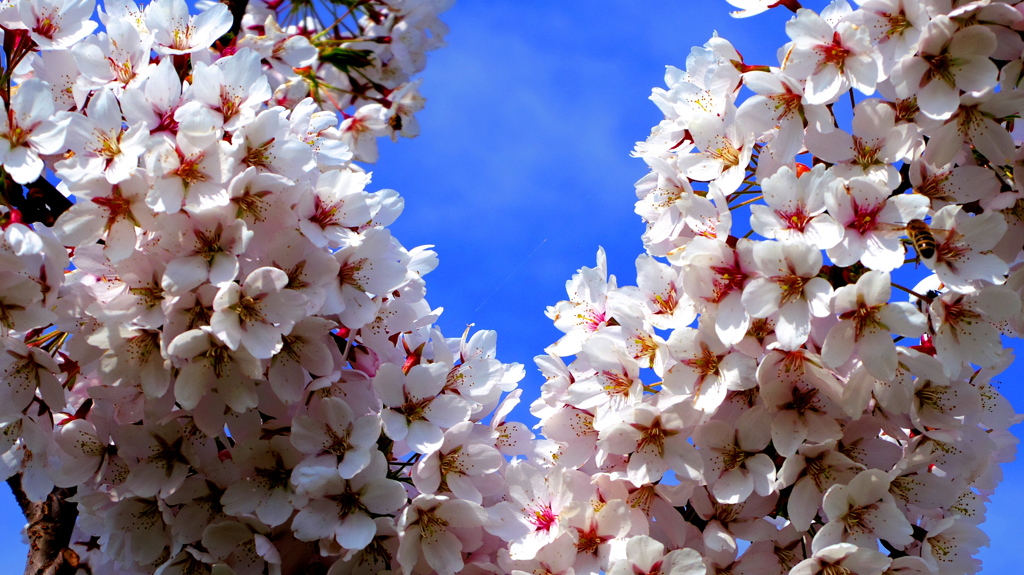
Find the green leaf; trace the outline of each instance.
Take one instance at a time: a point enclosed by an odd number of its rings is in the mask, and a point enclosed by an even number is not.
[[[320,55],[320,60],[334,66],[343,71],[348,71],[349,67],[358,68],[367,67],[372,65],[372,58],[373,52],[369,50],[358,50],[336,47],[332,47],[323,50]]]

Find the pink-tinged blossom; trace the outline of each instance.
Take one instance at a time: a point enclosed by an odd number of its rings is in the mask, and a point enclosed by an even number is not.
[[[760,181],[765,203],[751,205],[751,226],[755,232],[767,238],[783,241],[796,241],[826,249],[838,244],[842,236],[842,230],[831,216],[825,212],[825,193],[835,179],[831,171],[827,171],[824,165],[818,164],[808,173],[799,176],[788,166],[783,167],[770,177]]]
[[[824,493],[835,484],[846,484],[855,477],[862,467],[837,449],[837,443],[835,439],[816,444],[802,444],[795,453],[788,456],[778,472],[776,488],[780,490],[793,485],[787,504],[787,512],[793,526],[799,531],[807,531],[818,513]]]
[[[989,538],[976,526],[958,517],[953,516],[931,521],[927,532],[921,544],[921,556],[930,568],[941,575],[951,575],[955,573],[975,573],[980,567],[980,561],[975,557],[980,547],[989,545]]]
[[[888,492],[890,481],[885,472],[875,469],[861,471],[848,485],[833,485],[824,495],[823,508],[829,521],[814,536],[812,547],[816,553],[835,543],[851,543],[860,547],[874,549],[879,538],[898,548],[911,544],[913,530],[907,519],[899,510]]]
[[[726,504],[719,502],[704,488],[698,488],[690,499],[690,503],[696,512],[707,524],[702,534],[707,557],[721,557],[728,558],[726,564],[731,563],[736,554],[738,546],[737,538],[752,542],[772,539],[777,532],[776,527],[767,521],[766,517],[775,506],[778,500],[778,494],[774,493],[766,497],[752,495],[744,502],[737,504]]]
[[[56,320],[54,313],[43,304],[44,294],[40,289],[40,285],[32,278],[17,272],[2,270],[0,274],[0,333],[11,336],[11,332],[24,333],[32,329],[46,326]]]
[[[849,181],[845,186],[834,186],[826,197],[827,210],[845,230],[841,242],[826,251],[836,265],[847,266],[859,261],[869,268],[881,271],[891,271],[902,265],[905,253],[905,249],[899,239],[907,223],[912,220],[924,218],[930,205],[928,198],[917,194],[898,194],[892,197],[889,191],[877,183],[863,178],[858,178]]]
[[[170,363],[162,356],[163,343],[160,331],[112,323],[87,337],[90,344],[108,351],[102,356],[98,372],[109,385],[131,386],[138,385],[146,396],[153,399],[162,397],[167,390],[171,380],[170,371]]]
[[[199,145],[180,131],[176,138],[156,136],[149,144],[144,160],[152,182],[146,202],[154,211],[173,214],[183,207],[194,213],[210,207],[227,205],[230,199],[224,182],[230,177],[232,163],[226,155],[221,142],[215,142],[208,146]]]
[[[115,184],[127,180],[138,166],[138,158],[145,150],[145,142],[149,135],[146,127],[135,125],[124,129],[120,106],[114,93],[108,88],[103,88],[93,96],[88,106],[88,116],[77,114],[70,116],[66,144],[74,152],[73,156],[55,164],[58,175],[71,182],[80,181],[90,174],[103,173],[109,183]]]
[[[695,480],[699,479],[703,471],[701,458],[696,449],[687,440],[689,435],[684,432],[700,419],[693,409],[681,402],[661,410],[643,403],[621,413],[622,422],[612,425],[601,430],[598,443],[598,448],[609,453],[628,456],[626,475],[635,486],[658,482],[671,469],[678,476]]]
[[[156,226],[154,215],[146,204],[146,194],[149,187],[140,174],[136,173],[127,180],[112,185],[103,176],[91,176],[75,185],[73,191],[78,201],[57,219],[54,231],[65,245],[75,247],[91,244],[102,238],[104,242],[103,252],[111,262],[119,262],[129,257],[135,250],[137,238],[135,228],[152,229]]]
[[[834,291],[828,281],[817,276],[821,269],[822,257],[820,249],[801,243],[762,242],[754,246],[753,255],[759,275],[743,289],[742,303],[752,317],[764,318],[778,311],[776,331],[780,345],[787,349],[794,349],[804,343],[810,335],[811,317],[824,317],[830,313],[830,302]]]
[[[839,178],[850,179],[862,176],[875,180],[892,190],[899,186],[900,174],[893,164],[910,159],[921,146],[921,139],[913,123],[898,123],[893,108],[883,101],[873,98],[857,103],[852,122],[852,135],[840,129],[831,129],[824,133],[812,128],[808,130],[805,141],[808,151],[816,157],[832,164],[831,173]]]
[[[729,391],[748,389],[755,385],[754,375],[756,368],[756,360],[733,349],[721,342],[711,325],[705,321],[699,329],[687,328],[675,330],[668,341],[668,346],[672,356],[678,363],[673,364],[664,377],[664,387],[674,394],[685,396],[695,408],[709,414],[717,410]]]
[[[682,155],[677,159],[677,168],[688,177],[700,181],[716,181],[722,193],[730,193],[738,189],[742,182],[752,154],[754,140],[753,133],[735,121],[734,115],[720,117],[707,114],[702,114],[693,119],[689,127],[690,134],[701,153]]]
[[[95,9],[95,0],[30,0],[16,3],[21,20],[20,25],[11,27],[27,29],[32,40],[43,50],[59,50],[69,48],[89,35],[98,25],[91,17]]]
[[[302,412],[293,419],[291,438],[292,445],[303,453],[316,456],[327,454],[338,456],[337,473],[343,479],[351,479],[369,465],[381,431],[381,421],[373,414],[356,417],[346,402],[338,397],[328,397],[318,401],[313,401],[306,411]]]
[[[872,45],[867,30],[856,26],[849,22],[841,22],[834,28],[822,17],[807,9],[799,9],[795,17],[786,23],[786,32],[793,41],[783,64],[783,71],[797,79],[805,80],[804,99],[809,104],[826,104],[838,97],[841,92],[852,87],[865,94],[872,94],[878,79],[878,53]]]
[[[374,386],[384,404],[384,410],[380,413],[384,431],[392,440],[405,442],[410,448],[420,453],[428,453],[441,447],[444,437],[442,428],[448,429],[469,418],[471,407],[467,401],[457,395],[441,393],[449,366],[439,363],[415,365],[405,374],[396,364],[388,363],[381,366],[373,380]]]
[[[974,165],[957,165],[935,166],[920,158],[911,164],[909,178],[914,192],[925,196],[932,200],[932,208],[937,210],[948,202],[965,203],[976,201],[986,202],[1000,193],[1000,181],[991,169]],[[1019,161],[1015,166],[1015,181],[1022,182],[1017,174]]]
[[[101,482],[115,484],[120,483],[128,475],[129,470],[123,459],[110,449],[110,441],[106,433],[100,433],[92,422],[82,419],[72,419],[64,421],[54,432],[54,441],[68,457],[63,460],[59,468],[54,470],[54,483],[62,487],[72,487],[95,480]]]
[[[593,413],[573,407],[569,405],[565,405],[542,419],[542,429],[544,437],[558,443],[562,446],[558,453],[558,463],[566,468],[575,469],[582,466],[594,456],[599,433],[594,427],[594,417]]]
[[[974,216],[967,215],[959,205],[950,205],[943,208],[933,215],[929,226],[935,240],[935,253],[933,258],[921,258],[925,265],[934,270],[939,279],[949,289],[960,292],[974,291],[979,281],[1002,285],[1009,270],[1006,262],[991,251],[1003,240],[1008,226],[1002,213],[993,210]]]
[[[608,423],[620,420],[619,411],[638,402],[643,393],[643,383],[640,377],[640,365],[619,341],[602,332],[587,341],[580,353],[580,366],[584,374],[579,375],[567,391],[565,398],[572,405],[585,410],[593,411],[595,415],[595,426],[600,429]]]
[[[793,566],[799,562],[804,556],[802,535],[791,525],[780,530],[777,535],[770,540],[752,543],[733,566],[732,571],[733,575],[788,575]]]
[[[369,163],[375,163],[378,158],[377,138],[388,134],[388,125],[385,119],[387,111],[384,107],[378,104],[370,104],[358,108],[355,114],[343,120],[339,128],[341,135],[341,141],[347,145],[353,152],[358,160]]]
[[[157,561],[166,551],[166,541],[170,532],[169,520],[171,513],[160,499],[133,497],[127,497],[113,504],[102,516],[103,528],[110,536],[105,551],[108,556],[122,565],[148,564]]]
[[[137,85],[147,78],[150,70],[149,59],[152,37],[142,36],[137,29],[126,20],[110,20],[106,26],[106,33],[86,38],[83,42],[76,44],[72,49],[76,63],[82,74],[77,87],[86,90],[106,87],[121,88]]]
[[[302,179],[305,173],[310,172],[312,159],[310,146],[296,138],[286,136],[291,128],[287,118],[288,110],[279,107],[275,107],[260,113],[250,122],[240,127],[232,136],[232,145],[226,154],[233,164],[256,168],[259,172],[276,174],[295,180]]]
[[[655,575],[663,573],[674,575],[705,575],[707,568],[704,561],[698,552],[690,548],[676,549],[666,553],[664,544],[657,540],[645,535],[636,535],[626,540],[623,549],[623,556],[615,558],[607,571],[608,575]]]
[[[196,16],[190,16],[185,0],[156,0],[145,9],[145,25],[153,34],[155,51],[161,54],[188,54],[206,49],[231,28],[232,17],[225,5],[216,3]]]
[[[176,257],[169,261],[161,282],[161,287],[168,292],[180,293],[192,290],[206,282],[217,286],[234,280],[239,272],[238,255],[244,252],[253,232],[247,229],[244,221],[229,217],[229,213],[224,208],[216,210],[210,209],[194,215],[179,214],[161,219],[164,235],[161,239],[168,248],[176,252]]]
[[[681,272],[645,254],[638,257],[636,261],[637,277],[637,292],[634,297],[642,298],[644,304],[645,316],[656,329],[671,329],[680,328],[690,325],[696,316],[694,303],[682,288],[683,278]]]
[[[892,334],[916,338],[924,334],[927,327],[926,317],[913,304],[906,302],[889,303],[891,285],[889,273],[872,270],[860,277],[855,284],[841,287],[836,290],[832,305],[833,311],[841,320],[830,329],[822,347],[822,358],[832,367],[840,366],[856,353],[857,357],[866,359],[864,366],[870,374],[881,380],[890,380],[895,377],[897,366],[897,352],[892,339]]]
[[[732,62],[740,59],[734,48],[725,39],[714,36],[702,47],[693,47],[686,59],[686,72],[672,66],[666,66],[665,83],[669,89],[654,88],[650,97],[663,113],[674,129],[665,131],[667,136],[690,125],[694,118],[701,114],[722,115],[733,106],[739,85],[739,74]],[[679,142],[678,136],[672,143]]]
[[[883,72],[892,69],[896,64],[915,54],[923,30],[929,21],[929,16],[926,5],[915,0],[865,0],[860,3],[860,8],[849,17],[851,21],[868,29],[870,34],[880,53]]]
[[[213,112],[214,124],[209,126],[195,125],[196,130],[202,129],[202,133],[195,135],[214,134],[220,129],[232,132],[253,121],[257,111],[271,96],[269,84],[262,70],[259,53],[244,47],[234,54],[220,59],[209,66],[198,64],[193,72],[192,101],[182,107],[175,117],[181,122],[180,116],[205,108]],[[190,126],[181,126],[186,130]]]
[[[355,243],[339,250],[333,254],[339,265],[338,278],[328,284],[323,313],[338,313],[343,324],[352,329],[361,327],[373,321],[380,308],[380,297],[398,289],[407,277],[406,259],[389,232],[382,228],[372,228],[357,237]]]
[[[53,358],[42,349],[25,345],[20,339],[6,337],[2,339],[3,349],[0,355],[0,379],[3,383],[0,387],[0,417],[20,416],[26,410],[35,398],[38,391],[43,402],[53,411],[59,410],[58,405],[63,405],[66,400],[64,392],[58,379],[59,367]],[[0,313],[4,302],[0,299]]]
[[[756,273],[753,251],[756,242],[741,238],[733,248],[724,242],[703,238],[695,238],[688,246],[681,263],[684,269],[683,279],[685,291],[696,303],[704,315],[714,317],[716,334],[725,345],[733,345],[742,340],[750,326],[750,317],[741,302],[742,291]]]
[[[282,348],[271,360],[267,375],[274,393],[286,405],[298,403],[302,400],[308,379],[331,374],[335,371],[335,362],[330,349],[329,332],[338,325],[329,320],[314,316],[307,316],[300,319],[289,332],[282,334]]]
[[[401,509],[408,499],[402,483],[387,478],[387,461],[382,453],[373,450],[369,464],[350,479],[343,479],[337,473],[333,455],[329,457],[331,464],[326,466],[318,465],[317,459],[306,460],[294,469],[291,480],[299,493],[307,493],[310,497],[310,504],[302,508],[292,521],[292,528],[296,538],[302,541],[332,540],[344,549],[359,550],[370,544],[377,532],[377,526],[370,514],[392,514]]]
[[[129,465],[130,473],[123,487],[139,497],[152,497],[158,494],[165,497],[173,493],[182,486],[193,464],[199,465],[199,455],[190,441],[186,438],[184,429],[177,423],[145,426],[130,430],[122,428],[115,438],[120,448],[119,452]]]
[[[995,366],[1003,349],[997,324],[1017,313],[1021,308],[1021,298],[1014,292],[1002,286],[987,286],[973,293],[966,294],[950,292],[935,298],[929,306],[929,314],[934,335],[932,341],[938,358],[942,361],[946,374],[951,377],[958,375],[963,364],[970,363],[984,367]]]
[[[268,359],[281,350],[283,345],[281,336],[290,332],[295,323],[303,317],[305,298],[292,290],[285,289],[288,282],[288,276],[284,271],[271,267],[261,267],[250,273],[241,285],[231,282],[223,284],[213,302],[214,310],[210,323],[213,333],[233,350],[243,346],[256,358]]]
[[[546,316],[553,320],[556,328],[565,333],[558,341],[547,348],[547,352],[561,356],[576,355],[582,348],[583,343],[602,327],[606,325],[611,316],[612,311],[608,306],[608,292],[616,287],[614,280],[609,283],[606,258],[603,249],[599,249],[597,257],[597,265],[593,268],[583,267],[565,284],[569,299],[547,309]]]
[[[262,35],[246,34],[238,39],[238,46],[251,48],[260,53],[262,57],[270,63],[273,68],[285,75],[293,74],[293,68],[300,68],[314,65],[317,61],[318,51],[306,36],[282,29],[276,20],[275,14],[267,15],[263,25]]]
[[[1024,104],[1024,94],[1016,90],[998,91],[990,89],[980,92],[968,92],[959,96],[959,106],[948,119],[937,121],[930,126],[922,124],[922,131],[929,139],[923,158],[934,165],[944,165],[954,160],[963,149],[965,143],[973,146],[974,150],[994,165],[1012,165],[1016,156],[1016,145],[1012,136],[1001,123],[1018,113]]]
[[[772,72],[756,71],[748,72],[743,75],[743,84],[756,94],[744,100],[737,110],[737,122],[747,127],[756,134],[766,134],[777,127],[777,132],[767,147],[772,155],[782,158],[791,158],[797,155],[803,146],[805,122],[810,128],[825,132],[832,128],[831,114],[825,106],[806,103],[803,96],[804,90],[802,85],[781,71],[773,70]]]
[[[30,78],[12,90],[8,113],[0,114],[0,162],[14,181],[23,184],[35,181],[43,173],[44,165],[40,155],[55,154],[64,149],[67,120],[56,114],[50,87],[43,81]]]
[[[467,421],[458,424],[445,432],[443,444],[437,450],[429,453],[418,461],[411,474],[414,485],[424,494],[447,493],[460,500],[480,504],[483,500],[482,489],[492,495],[501,488],[495,484],[496,474],[503,464],[504,459],[495,447],[490,428]]]
[[[733,426],[721,420],[712,420],[701,426],[696,443],[705,459],[704,476],[717,500],[722,503],[733,504],[744,501],[754,492],[765,497],[775,490],[776,470],[771,458],[763,452],[771,440],[770,419],[761,407],[755,407],[743,413]]]
[[[153,133],[167,132],[173,135],[178,131],[178,123],[175,117],[176,110],[186,101],[182,98],[183,85],[174,67],[172,58],[163,58],[151,71],[143,83],[139,85],[129,84],[120,96],[126,121],[131,125],[138,125]]]
[[[397,558],[405,575],[410,575],[416,571],[417,564],[422,561],[437,575],[454,575],[465,569],[464,553],[472,552],[480,543],[482,527],[488,524],[488,515],[480,505],[474,502],[437,495],[420,494],[403,511],[398,525],[400,541]]]
[[[989,57],[996,48],[996,35],[983,26],[969,26],[961,28],[946,15],[937,15],[929,22],[922,32],[917,55],[903,59],[894,66],[891,79],[898,95],[903,98],[916,95],[918,106],[923,113],[932,118],[942,120],[950,118],[960,105],[960,91],[979,92],[996,87],[998,69]]]
[[[536,556],[539,550],[572,528],[568,524],[569,519],[582,511],[580,507],[586,496],[593,488],[587,484],[590,478],[579,472],[559,467],[548,470],[542,470],[522,460],[515,460],[506,468],[505,477],[509,487],[509,507],[500,510],[498,523],[487,530],[509,541],[509,552],[512,559],[531,559]]]
[[[889,558],[876,550],[845,543],[836,544],[816,550],[813,556],[799,563],[790,571],[790,575],[831,575],[836,572],[851,575],[881,575],[886,572],[891,562]]]
[[[174,396],[183,409],[193,409],[203,401],[211,401],[209,394],[216,391],[226,405],[236,412],[244,412],[258,405],[255,379],[262,379],[263,370],[258,359],[254,358],[245,348],[232,349],[217,338],[208,325],[184,332],[168,344],[167,353],[173,357],[180,370],[174,384]]]
[[[962,425],[978,422],[982,406],[981,397],[977,389],[967,382],[942,378],[929,379],[919,376],[915,381],[915,385],[910,414],[912,423],[925,434],[933,435],[941,439],[948,439],[953,437]]]
[[[818,443],[842,438],[842,429],[836,419],[840,409],[839,405],[842,389],[836,377],[824,367],[819,357],[803,349],[788,351],[776,348],[769,351],[757,368],[757,378],[762,398],[772,418],[772,444],[781,455],[791,456],[803,442]]]
[[[369,180],[367,174],[346,170],[335,170],[320,175],[312,193],[304,194],[295,210],[299,218],[299,227],[309,240],[318,247],[323,247],[329,244],[333,247],[346,247],[357,241],[356,230],[370,219],[368,199],[364,189]]]

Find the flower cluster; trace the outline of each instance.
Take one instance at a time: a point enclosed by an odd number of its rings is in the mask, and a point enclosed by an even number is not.
[[[748,64],[724,38],[711,38],[651,96],[666,117],[635,150],[652,171],[638,182],[636,211],[647,224],[635,285],[620,287],[601,253],[567,283],[568,298],[547,311],[564,335],[536,360],[547,380],[533,406],[543,438],[507,417],[520,398],[521,366],[497,361],[493,331],[445,339],[425,298],[425,276],[438,262],[428,247],[406,250],[387,230],[404,206],[394,190],[369,192],[370,175],[352,161],[374,161],[377,136],[416,135],[414,75],[443,36],[443,0],[211,4],[193,17],[183,0],[109,1],[94,23],[91,0],[16,0],[0,6],[6,67],[0,78],[0,192],[0,474],[21,488],[25,506],[57,497],[75,506],[68,536],[33,549],[53,549],[47,564],[113,574],[437,573],[753,575],[954,575],[978,571],[985,503],[1015,445],[1008,428],[1018,419],[993,382],[1013,358],[1000,339],[1023,331],[1024,153],[1013,125],[1024,106],[1024,15],[999,1],[835,0],[819,14],[791,0],[729,0],[746,16],[779,6],[795,11],[777,66]]]
[[[716,37],[690,53],[684,70],[668,67],[665,89],[655,89],[651,97],[666,117],[634,151],[651,169],[637,184],[636,211],[645,221],[645,253],[636,260],[636,286],[619,286],[600,251],[596,267],[580,269],[567,285],[569,299],[549,308],[548,315],[564,335],[536,360],[548,379],[532,409],[543,431],[533,462],[546,472],[548,491],[520,504],[520,515],[537,527],[509,547],[510,562],[523,572],[577,573],[900,574],[959,575],[978,571],[985,505],[1016,442],[1007,427],[1019,420],[992,381],[1013,359],[1000,336],[1021,336],[1024,275],[1024,149],[1013,123],[1024,108],[1024,91],[1018,89],[1024,60],[1024,17],[1010,2],[863,0],[858,7],[836,0],[819,13],[790,2],[729,0],[747,16],[777,6],[794,10],[777,66],[748,64],[726,39]],[[525,482],[507,474],[513,493]]]
[[[373,160],[378,135],[416,133],[412,114],[421,103],[407,77],[422,68],[423,52],[441,39],[433,2],[350,2],[345,15],[359,22],[358,32],[344,40],[312,20],[281,27],[271,4],[250,3],[238,29],[224,3],[191,16],[183,0],[107,2],[100,14],[105,29],[97,33],[89,0],[24,0],[6,4],[0,14],[6,59],[0,132],[3,191],[0,288],[0,477],[17,479],[25,505],[68,496],[78,518],[58,518],[64,541],[33,542],[33,548],[56,546],[50,560],[100,573],[288,573],[313,569],[341,573],[415,568],[419,560],[454,573],[452,549],[475,550],[464,536],[478,531],[503,484],[494,473],[531,433],[503,420],[519,396],[502,399],[523,375],[522,367],[497,361],[493,331],[445,339],[426,300],[423,276],[438,264],[428,247],[406,250],[386,229],[402,212],[403,201],[394,190],[367,191],[371,177],[352,160]]]

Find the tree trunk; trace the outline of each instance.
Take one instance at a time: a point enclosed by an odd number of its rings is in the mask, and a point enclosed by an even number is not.
[[[68,547],[78,513],[77,504],[68,499],[76,494],[77,488],[54,488],[43,503],[31,502],[26,496],[22,487],[22,474],[11,476],[7,481],[28,523],[27,532],[29,543],[29,551],[26,562],[25,575],[72,575],[76,573],[80,557]]]

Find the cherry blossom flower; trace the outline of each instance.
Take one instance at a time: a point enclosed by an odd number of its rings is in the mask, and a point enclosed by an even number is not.
[[[836,176],[846,179],[864,176],[882,183],[892,190],[899,186],[900,176],[893,164],[909,159],[921,145],[916,126],[910,123],[897,123],[894,109],[880,100],[872,98],[859,102],[855,108],[852,124],[853,131],[852,135],[842,130],[832,129],[823,133],[813,128],[809,129],[805,139],[808,150],[817,157],[834,164],[830,171]]]
[[[449,428],[468,419],[471,407],[469,403],[460,397],[452,394],[441,394],[448,369],[446,365],[441,363],[414,365],[405,375],[399,367],[389,363],[381,366],[374,378],[374,386],[386,407],[381,413],[384,432],[395,441],[403,441],[411,448],[421,453],[428,453],[441,447],[444,441],[442,427]]]
[[[892,74],[893,84],[900,98],[916,95],[919,108],[927,116],[937,119],[948,119],[959,107],[960,91],[977,92],[995,87],[998,72],[995,65],[989,58],[996,47],[996,36],[984,26],[970,26],[960,29],[955,22],[945,15],[938,15],[929,22],[922,32],[917,55],[900,60],[894,67]]]
[[[628,455],[627,477],[637,486],[659,481],[668,470],[672,470],[682,477],[698,480],[703,470],[701,459],[692,445],[688,442],[684,431],[695,419],[684,404],[678,403],[662,410],[641,404],[622,416],[622,422],[601,430],[598,442],[598,448],[614,454]]]
[[[1000,213],[991,211],[971,217],[967,216],[958,205],[950,205],[936,212],[932,217],[930,227],[936,242],[934,258],[921,258],[925,265],[934,270],[939,279],[950,289],[962,292],[974,290],[978,279],[992,284],[1002,284],[1009,271],[1006,262],[991,252],[1002,239],[1006,232],[1006,221]]]
[[[840,543],[816,550],[813,556],[797,564],[790,572],[794,575],[829,575],[833,573],[848,573],[852,575],[881,575],[885,572],[891,560],[878,551],[844,543]]]
[[[90,173],[102,173],[111,184],[127,180],[138,166],[138,159],[145,149],[143,141],[150,135],[143,126],[133,126],[124,131],[121,112],[116,96],[109,88],[103,88],[93,97],[88,106],[89,116],[79,114],[71,115],[67,133],[67,146],[76,153],[71,157],[56,164],[58,173],[71,181],[79,181]]]
[[[226,6],[214,4],[197,16],[190,16],[187,4],[182,0],[156,0],[145,9],[145,26],[152,31],[154,39],[154,50],[163,54],[188,54],[207,48],[230,28],[232,19]]]
[[[658,573],[671,573],[677,575],[701,575],[706,572],[707,568],[698,553],[692,549],[677,549],[666,553],[664,544],[648,536],[638,535],[627,539],[625,546],[625,557],[614,561],[608,571],[608,575],[646,575]]]
[[[339,457],[337,468],[339,476],[343,479],[350,479],[369,465],[372,458],[372,450],[380,435],[380,422],[376,417],[367,415],[356,418],[351,409],[343,399],[336,397],[328,397],[311,405],[308,411],[295,417],[291,437],[292,444],[303,453],[314,455],[329,453]]]
[[[822,348],[822,356],[829,365],[834,367],[844,364],[857,350],[860,357],[871,358],[864,366],[868,373],[881,380],[890,380],[895,377],[897,366],[897,353],[890,332],[907,337],[918,337],[924,334],[926,327],[926,318],[914,305],[907,302],[889,303],[891,288],[889,273],[872,270],[866,273],[854,284],[841,287],[836,290],[832,308],[841,321],[830,329]]]
[[[884,472],[877,470],[864,470],[846,485],[832,485],[825,494],[822,506],[829,520],[813,538],[813,547],[815,554],[836,543],[852,543],[860,547],[874,549],[878,538],[898,547],[909,545],[913,540],[911,526],[904,515],[897,509],[888,491],[889,481]]]
[[[21,25],[15,27],[27,29],[32,39],[41,49],[48,50],[67,49],[88,36],[98,24],[90,18],[95,8],[95,0],[34,0],[30,2],[17,2],[17,9],[22,20]]]
[[[878,78],[878,58],[876,50],[872,47],[867,30],[856,26],[849,22],[840,22],[835,28],[821,16],[808,9],[799,9],[794,18],[786,24],[786,32],[793,41],[792,46],[783,64],[783,71],[797,79],[806,79],[804,98],[808,104],[824,104],[834,99],[850,86],[866,94],[873,92]]]
[[[695,408],[709,413],[715,411],[725,398],[728,391],[747,389],[753,385],[756,362],[751,358],[724,345],[706,322],[699,330],[690,328],[675,331],[668,343],[673,357],[678,360],[665,374],[664,387],[674,393],[690,397]]]
[[[256,358],[268,359],[281,350],[284,344],[282,339],[300,319],[305,302],[302,295],[287,289],[288,277],[282,270],[271,267],[262,267],[250,273],[241,285],[231,282],[223,284],[214,300],[214,313],[210,321],[212,332],[233,350],[243,346]]]
[[[137,241],[136,226],[151,230],[155,225],[155,217],[145,202],[149,187],[140,174],[136,174],[126,180],[112,186],[104,177],[91,176],[74,186],[74,194],[81,200],[59,217],[55,225],[55,232],[68,246],[82,246],[93,243],[102,238],[104,242],[103,252],[111,262],[119,262],[130,256],[135,249]]]
[[[840,242],[842,230],[831,216],[825,212],[825,193],[834,178],[833,173],[826,171],[824,165],[817,165],[810,172],[798,177],[788,165],[761,182],[765,205],[755,204],[751,206],[751,226],[755,232],[765,237],[785,241],[796,241],[828,249]]]
[[[407,500],[407,495],[401,483],[386,478],[387,464],[382,453],[374,451],[368,466],[348,480],[339,477],[333,464],[325,467],[316,465],[316,460],[307,460],[295,468],[291,479],[298,491],[309,493],[312,504],[301,509],[292,520],[292,528],[297,539],[304,541],[323,539],[333,540],[344,549],[361,550],[372,542],[378,528],[370,514],[390,514],[401,508]]]
[[[830,214],[845,228],[843,237],[840,243],[826,251],[836,265],[847,266],[859,261],[869,268],[881,271],[892,271],[901,265],[905,251],[898,238],[909,220],[925,218],[929,204],[928,198],[917,194],[898,194],[893,196],[878,184],[866,179],[858,178],[849,181],[844,187],[834,187],[826,197],[826,205]]]
[[[42,172],[44,165],[39,155],[59,153],[64,147],[67,120],[55,115],[55,108],[50,88],[43,80],[29,79],[18,86],[11,96],[9,113],[0,115],[0,161],[7,172],[16,182],[24,184],[36,180]]]
[[[714,496],[721,503],[733,504],[742,502],[755,491],[762,496],[767,496],[773,491],[776,480],[776,468],[770,457],[763,452],[771,439],[769,419],[760,407],[745,412],[737,421],[734,429],[722,420],[714,420],[701,426],[698,444],[705,459],[705,474]]]
[[[398,559],[406,575],[411,574],[420,558],[435,572],[441,575],[453,575],[464,569],[463,552],[472,551],[470,546],[473,539],[466,531],[477,530],[487,524],[487,514],[477,503],[443,496],[420,494],[403,511],[400,521],[400,540]]]
[[[752,317],[766,317],[778,309],[778,322],[775,329],[781,346],[792,350],[805,342],[810,333],[810,318],[828,316],[833,290],[826,280],[817,276],[821,268],[822,259],[820,250],[803,243],[789,243],[765,242],[754,246],[753,254],[760,276],[754,279],[743,289],[742,302]]]

